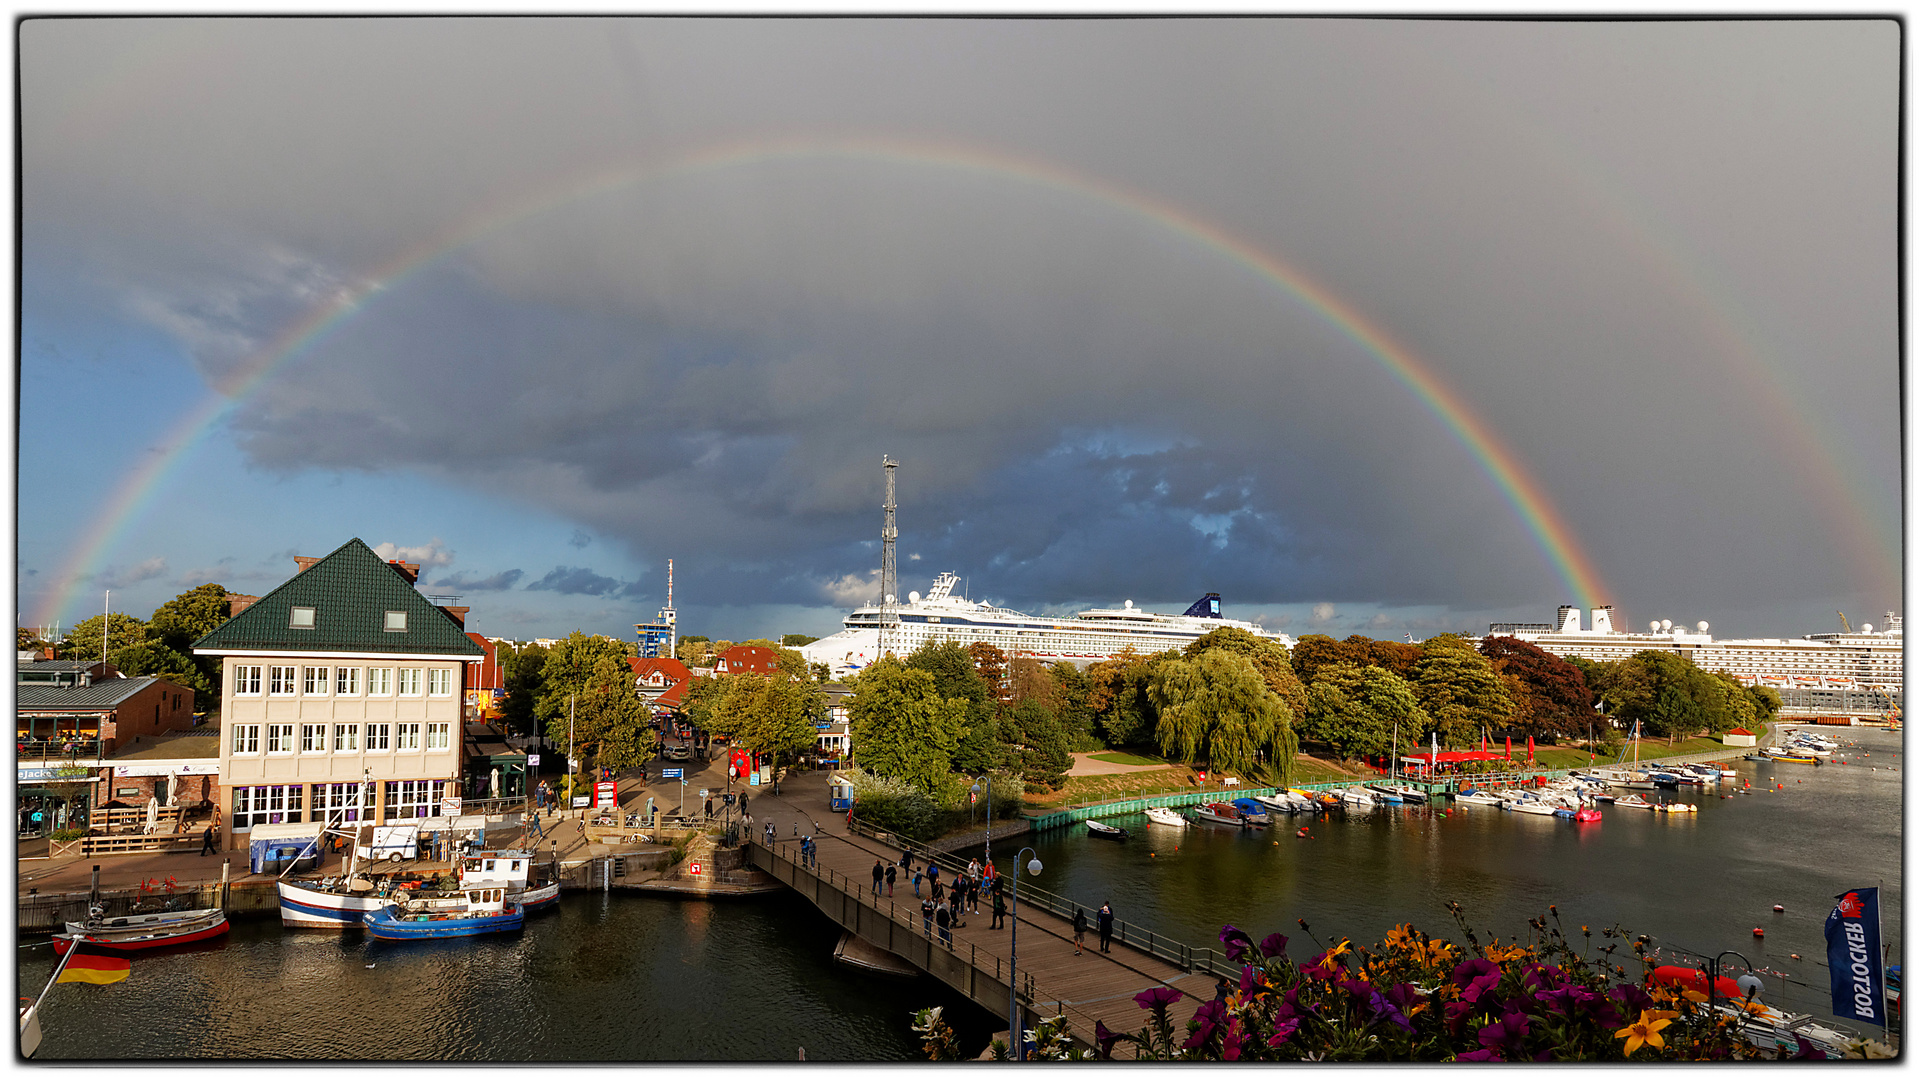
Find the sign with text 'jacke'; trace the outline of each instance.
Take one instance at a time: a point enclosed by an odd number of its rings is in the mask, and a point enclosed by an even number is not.
[[[1831,984],[1832,1006],[1835,1016],[1886,1027],[1884,980],[1880,947],[1880,918],[1877,887],[1849,890],[1837,898],[1837,904],[1827,919],[1825,928]]]

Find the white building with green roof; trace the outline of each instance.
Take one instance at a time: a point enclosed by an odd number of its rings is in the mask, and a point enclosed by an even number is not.
[[[298,560],[304,568],[194,644],[196,654],[222,657],[220,776],[223,844],[241,847],[253,826],[328,820],[399,823],[440,816],[442,798],[460,794],[462,706],[466,665],[483,654],[453,612],[433,604],[416,589],[411,569],[384,560],[357,537],[320,560]]]

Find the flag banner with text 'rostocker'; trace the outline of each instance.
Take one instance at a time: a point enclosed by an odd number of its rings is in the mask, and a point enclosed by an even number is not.
[[[1849,890],[1837,898],[1837,904],[1826,920],[1825,929],[1828,951],[1833,1011],[1836,1016],[1886,1027],[1884,981],[1880,948],[1880,918],[1877,887]]]

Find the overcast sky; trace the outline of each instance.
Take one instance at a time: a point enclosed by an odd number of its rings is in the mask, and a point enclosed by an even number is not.
[[[1124,600],[1176,612],[1205,591],[1276,629],[1395,637],[1551,618],[1558,603],[1612,602],[1628,622],[1709,620],[1720,637],[1814,633],[1901,606],[1897,303],[1898,25],[1892,21],[1632,23],[1256,20],[662,20],[37,20],[21,26],[22,292],[20,615],[71,622],[112,604],[136,615],[205,580],[258,594],[352,536],[426,563],[425,590],[463,595],[473,629],[510,638],[630,630],[662,604],[671,557],[683,632],[730,638],[834,630],[848,607],[876,598],[883,453],[898,460],[901,589],[953,569],[976,599],[1052,612]],[[1544,543],[1482,458],[1500,446],[1566,534]],[[1381,343],[1466,412],[1439,409],[1368,343]],[[1477,421],[1493,440],[1476,450],[1455,429]],[[1586,559],[1595,596],[1563,567]]]

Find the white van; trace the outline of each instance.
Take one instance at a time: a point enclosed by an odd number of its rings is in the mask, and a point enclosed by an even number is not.
[[[414,860],[418,858],[418,823],[400,826],[373,826],[371,844],[360,843],[355,847],[358,859],[384,859],[396,863],[405,860]]]

